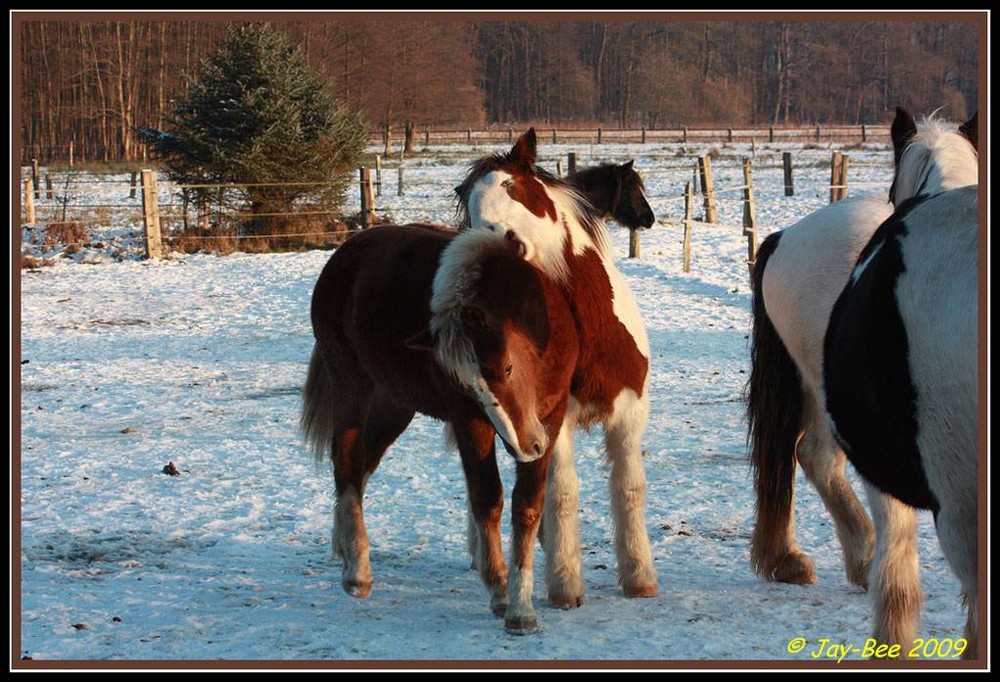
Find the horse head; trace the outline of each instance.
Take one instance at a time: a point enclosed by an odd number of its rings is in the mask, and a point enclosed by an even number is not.
[[[614,167],[615,181],[615,200],[610,213],[618,223],[630,229],[649,229],[655,221],[655,216],[646,198],[644,185],[641,175],[633,168],[634,160],[630,160],[624,164]]]
[[[576,335],[565,299],[538,269],[525,262],[517,249],[511,248],[511,242],[489,231],[471,231],[460,234],[445,251],[434,281],[430,325],[421,342],[411,340],[410,346],[432,350],[440,366],[451,375],[487,416],[509,452],[518,462],[531,462],[545,455],[558,432],[569,396],[571,370],[575,364]]]
[[[556,281],[563,283],[569,278],[565,250],[568,242],[576,253],[589,245],[604,250],[607,238],[600,216],[581,193],[569,184],[537,166],[537,137],[532,127],[519,137],[510,150],[483,157],[472,164],[466,177],[456,189],[460,229],[492,230],[518,245],[524,259],[534,263]]]

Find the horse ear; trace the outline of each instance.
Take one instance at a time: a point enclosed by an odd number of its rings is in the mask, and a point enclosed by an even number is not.
[[[521,135],[515,143],[510,155],[514,158],[531,165],[535,164],[537,157],[537,140],[535,130],[532,126],[528,131]]]
[[[623,168],[626,170],[631,170],[632,168],[634,163],[634,159],[631,159],[624,164],[623,163]]]
[[[434,339],[429,328],[426,328],[405,340],[404,346],[409,349],[419,351],[433,352],[435,344]]]
[[[978,137],[978,110],[970,120],[964,123],[959,127],[959,131],[972,145],[978,151],[977,141]]]
[[[902,106],[897,106],[895,118],[891,126],[891,137],[893,142],[895,162],[897,165],[906,146],[909,142],[916,134],[917,130],[914,118]]]

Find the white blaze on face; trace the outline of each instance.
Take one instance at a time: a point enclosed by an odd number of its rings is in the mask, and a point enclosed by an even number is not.
[[[521,445],[515,428],[511,418],[492,392],[487,382],[476,368],[465,366],[460,373],[456,375],[458,379],[472,394],[481,407],[501,438],[514,450],[516,459],[520,462],[527,463],[539,458],[540,454],[524,451]]]

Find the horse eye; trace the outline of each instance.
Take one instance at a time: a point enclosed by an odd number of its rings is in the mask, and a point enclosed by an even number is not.
[[[502,181],[501,184],[502,187],[507,188],[511,187],[513,184],[513,179],[511,178],[507,178]]]
[[[512,375],[513,369],[512,363],[507,363],[505,366],[504,371],[507,378],[508,378]]]

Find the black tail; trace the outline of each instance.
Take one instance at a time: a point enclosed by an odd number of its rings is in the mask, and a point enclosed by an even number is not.
[[[746,391],[749,456],[755,483],[757,519],[751,546],[751,560],[755,573],[773,580],[772,573],[783,552],[784,540],[792,514],[795,466],[795,445],[801,429],[804,397],[800,374],[765,309],[762,284],[767,262],[777,247],[781,235],[780,231],[766,238],[758,251],[752,274],[752,305],[753,325],[751,341],[751,369]]]

